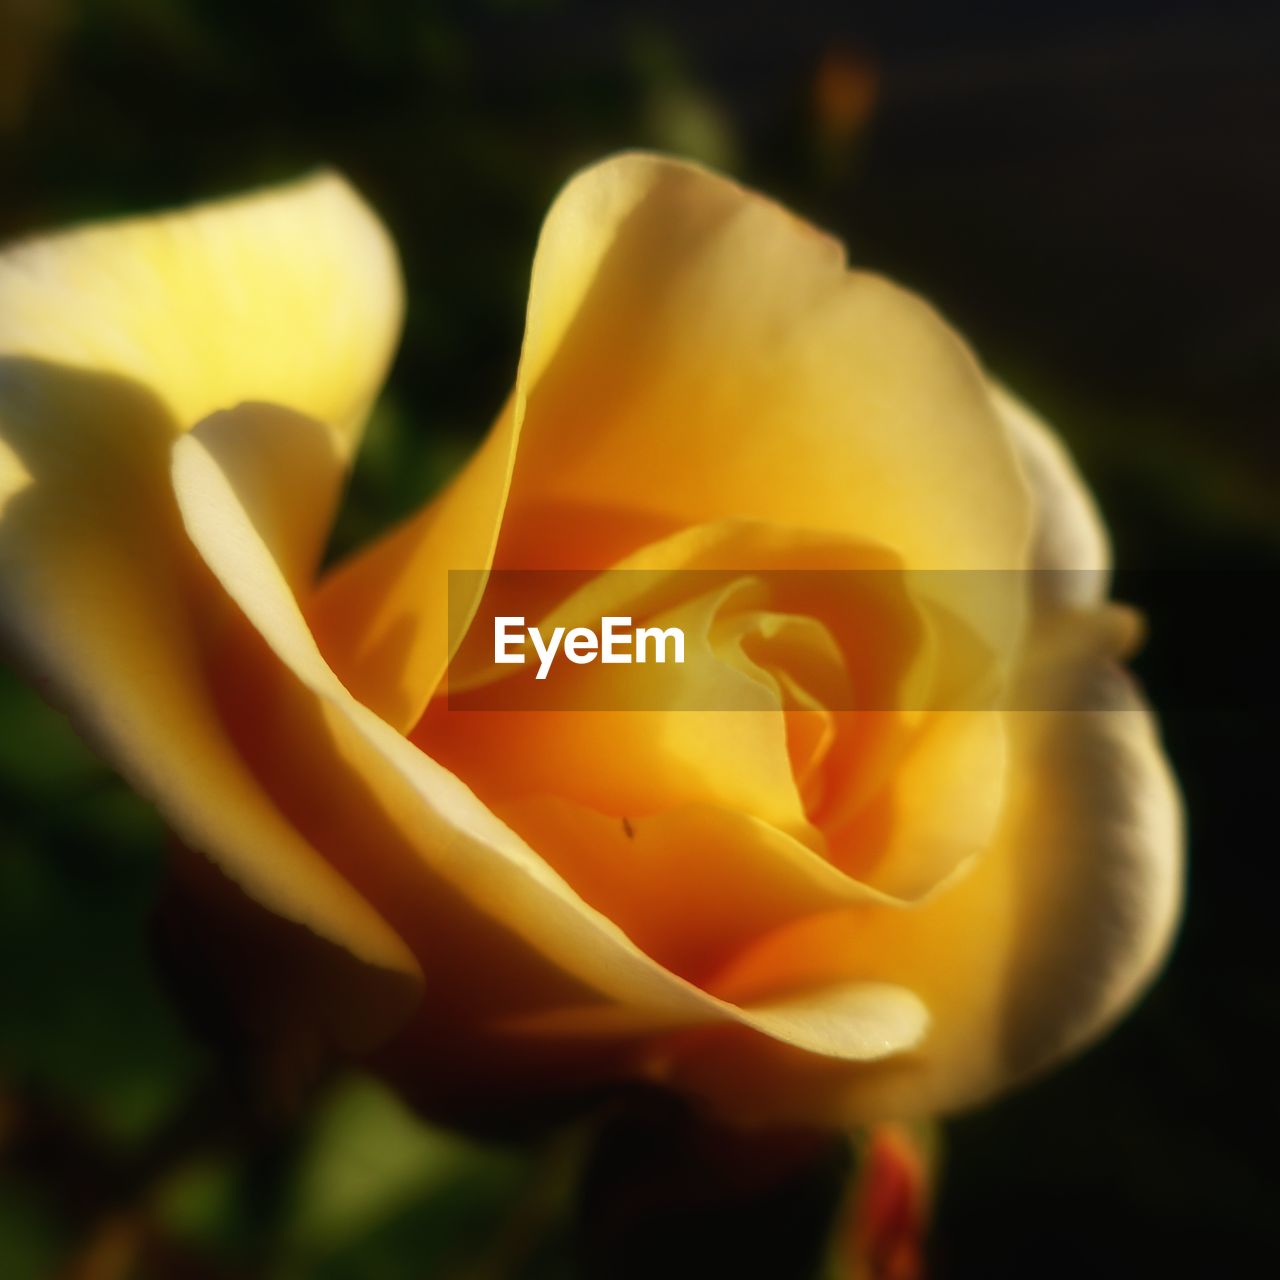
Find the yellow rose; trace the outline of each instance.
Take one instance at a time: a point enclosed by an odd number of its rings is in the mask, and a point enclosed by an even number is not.
[[[368,208],[332,175],[180,214],[92,227],[13,246],[0,257],[0,609],[12,646],[133,786],[154,801],[182,845],[189,942],[220,974],[253,1034],[368,1055],[437,1112],[478,1116],[614,1080],[660,1080],[743,1122],[841,1124],[949,1109],[986,1097],[1093,1039],[1132,1002],[1165,953],[1180,900],[1180,805],[1149,714],[1117,664],[1131,627],[1104,597],[1107,543],[1092,504],[1059,443],[1026,409],[989,383],[963,344],[925,303],[878,277],[847,268],[839,245],[770,202],[692,165],[624,154],[574,177],[549,212],[536,252],[521,362],[507,406],[464,471],[420,513],[317,582],[316,569],[345,471],[395,344],[402,303],[394,248]],[[581,609],[685,619],[697,659],[686,668],[579,668],[612,710],[576,711],[514,698],[507,710],[468,709],[469,655],[505,590],[532,624],[568,607],[519,570],[576,570]],[[847,598],[795,570],[852,571],[868,588]],[[757,701],[722,706],[718,679]]]

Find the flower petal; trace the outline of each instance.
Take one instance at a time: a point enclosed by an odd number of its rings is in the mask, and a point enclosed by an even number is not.
[[[216,862],[246,893],[366,966],[365,980],[395,992],[331,1013],[362,1026],[336,1031],[347,1042],[376,1040],[378,1031],[366,1025],[376,1009],[382,1031],[406,1012],[421,979],[415,959],[377,913],[290,826],[262,791],[229,740],[208,680],[204,642],[226,628],[226,601],[192,554],[167,481],[172,423],[165,406],[147,391],[122,379],[12,358],[0,358],[0,635],[134,788],[153,801],[184,841]]]
[[[909,568],[1014,568],[1022,566],[1029,519],[1028,499],[1004,430],[992,409],[978,368],[955,334],[921,301],[875,276],[847,271],[841,247],[776,205],[696,166],[650,156],[624,155],[595,166],[569,182],[547,217],[535,261],[518,389],[522,436],[509,504],[554,500],[635,505],[688,522],[740,516],[852,536],[898,553]]]
[[[749,815],[705,806],[692,806],[622,821],[555,797],[537,796],[499,806],[498,813],[548,860],[584,899],[618,923],[644,950],[672,970],[703,986],[731,958],[756,938],[785,924],[853,902],[894,903],[888,896],[846,876],[798,840]]]
[[[349,453],[387,368],[400,330],[402,289],[394,247],[376,217],[341,176],[324,173],[277,188],[167,214],[102,223],[17,243],[0,254],[0,354],[30,357],[135,380],[148,388],[164,403],[178,429],[246,399],[287,405],[336,427]]]
[[[993,384],[990,392],[997,411],[1008,429],[1024,473],[1035,497],[1035,527],[1031,566],[1036,575],[1035,593],[1040,601],[1065,605],[1092,605],[1106,598],[1109,589],[1111,554],[1106,530],[1096,505],[1062,441],[1029,408],[1006,389]]]

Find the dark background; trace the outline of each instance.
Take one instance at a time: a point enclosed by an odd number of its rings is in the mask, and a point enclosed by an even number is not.
[[[1162,716],[1190,813],[1190,904],[1174,962],[1140,1010],[1103,1045],[1050,1079],[948,1128],[932,1253],[938,1277],[1223,1276],[1263,1274],[1277,1251],[1280,1013],[1276,633],[1269,610],[1280,559],[1280,377],[1280,11],[1273,4],[1109,3],[644,3],[497,0],[469,5],[221,0],[0,0],[0,238],[76,219],[200,199],[334,163],[354,179],[388,221],[404,256],[411,302],[404,345],[356,475],[337,545],[351,545],[417,504],[467,453],[504,397],[515,366],[532,245],[547,202],[574,167],[623,146],[658,147],[700,157],[779,197],[847,239],[853,257],[933,298],[998,374],[1062,429],[1098,494],[1115,538],[1121,590],[1150,614],[1152,639],[1137,665]],[[0,695],[0,1275],[42,1277],[97,1248],[108,1261],[83,1276],[113,1278],[100,1181],[140,1187],[160,1232],[155,1275],[415,1277],[466,1254],[529,1178],[514,1153],[469,1147],[420,1126],[368,1080],[342,1082],[306,1122],[252,1143],[177,1144],[211,1069],[159,990],[144,939],[162,840],[154,819],[6,672]]]

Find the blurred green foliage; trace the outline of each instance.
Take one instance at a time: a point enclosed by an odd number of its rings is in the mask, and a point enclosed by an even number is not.
[[[162,839],[156,818],[80,745],[68,725],[6,674],[0,705],[5,731],[0,757],[5,819],[0,845],[0,1050],[8,1081],[31,1081],[49,1101],[75,1112],[97,1129],[122,1141],[138,1140],[187,1092],[198,1062],[155,979],[147,946],[148,920]]]
[[[379,0],[0,0],[0,234],[206,197],[332,163],[348,172],[389,222],[403,254],[411,304],[402,351],[360,457],[334,540],[334,555],[360,543],[429,496],[458,467],[504,399],[514,368],[537,223],[557,187],[576,166],[620,146],[662,147],[725,167],[844,235],[855,257],[933,296],[993,368],[1061,426],[1103,501],[1122,566],[1246,574],[1242,611],[1224,624],[1187,578],[1133,580],[1153,633],[1140,667],[1164,718],[1192,817],[1191,909],[1175,965],[1137,1017],[1084,1062],[987,1112],[952,1124],[934,1248],[938,1276],[1234,1275],[1274,1251],[1280,1099],[1271,1062],[1280,1027],[1274,948],[1274,654],[1253,602],[1278,565],[1280,445],[1275,429],[1280,328],[1273,231],[1280,222],[1276,17],[1271,6],[1090,2],[972,10],[942,3],[637,4],[603,0]],[[569,1274],[562,1186],[524,1151],[479,1147],[431,1129],[367,1079],[338,1079],[312,1112],[241,1132],[221,1116],[216,1062],[184,1028],[160,983],[147,939],[165,840],[159,825],[14,674],[2,672],[0,696],[0,1277],[37,1280],[81,1258],[90,1280],[111,1278],[111,1242],[127,1238],[150,1275],[380,1279]],[[1213,681],[1243,670],[1259,695],[1205,707]],[[157,1239],[127,1236],[139,1202]]]

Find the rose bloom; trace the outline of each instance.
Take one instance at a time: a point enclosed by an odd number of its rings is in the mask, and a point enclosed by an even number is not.
[[[178,950],[218,1014],[269,1070],[291,1076],[335,1053],[369,1060],[433,1114],[478,1122],[564,1104],[619,1082],[658,1082],[738,1124],[840,1126],[972,1105],[1093,1040],[1132,1003],[1166,953],[1180,900],[1180,807],[1151,717],[1119,665],[1135,627],[1105,599],[1108,545],[1093,504],[1057,438],[984,374],[958,336],[920,299],[877,276],[848,269],[840,245],[770,201],[688,163],[623,154],[578,174],[555,200],[538,241],[515,390],[466,468],[420,512],[330,572],[317,571],[339,491],[397,340],[403,301],[394,249],[375,216],[335,175],[174,214],[93,226],[13,245],[0,258],[0,609],[12,652],[172,829]],[[536,583],[506,570],[570,570],[614,612],[687,624],[690,665],[574,668],[599,686],[599,712],[514,701],[509,709],[468,709],[465,653],[492,612],[492,584]],[[885,571],[895,589],[838,591],[839,574],[786,576],[812,569]],[[497,611],[546,618],[558,607],[529,586]],[[632,705],[637,684],[682,673],[699,688],[658,687],[651,705]],[[645,599],[627,594],[617,568],[644,569]],[[450,601],[451,569],[473,570],[469,597]],[[700,681],[753,692],[745,709]]]

